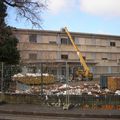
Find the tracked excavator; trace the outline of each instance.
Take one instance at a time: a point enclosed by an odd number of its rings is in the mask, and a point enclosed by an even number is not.
[[[63,28],[63,32],[64,30],[70,40],[79,58],[80,62],[81,66],[82,64],[83,70],[82,69],[78,69],[75,71],[75,75],[81,79],[79,80],[93,80],[93,73],[91,72],[90,71],[89,67],[87,65],[85,60],[82,55],[82,54],[77,46],[74,41],[70,33],[67,28],[68,27]]]

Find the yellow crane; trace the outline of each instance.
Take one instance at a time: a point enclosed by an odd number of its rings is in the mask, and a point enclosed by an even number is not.
[[[77,73],[78,74],[82,77],[82,80],[86,79],[91,80],[93,79],[93,75],[90,71],[90,70],[85,61],[82,55],[82,54],[79,49],[74,42],[73,38],[72,37],[67,28],[66,26],[64,29],[64,31],[65,31],[73,46],[79,58],[80,62],[84,69],[85,70],[78,70]]]

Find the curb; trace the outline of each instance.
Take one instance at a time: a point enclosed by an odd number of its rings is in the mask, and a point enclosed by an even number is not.
[[[89,114],[83,114],[85,113],[81,114],[74,114],[64,113],[66,114],[62,113],[46,113],[42,112],[44,113],[40,112],[42,113],[38,112],[28,112],[14,111],[10,111],[0,110],[0,113],[7,114],[13,114],[26,115],[41,116],[49,116],[54,117],[52,116],[59,117],[64,117],[79,118],[112,118],[116,119],[120,118],[120,115],[113,115],[109,114],[107,115],[103,115]]]

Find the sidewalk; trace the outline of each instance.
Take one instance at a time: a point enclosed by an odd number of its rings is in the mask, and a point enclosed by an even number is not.
[[[88,109],[90,110],[82,110],[79,108],[75,108],[68,110],[63,110],[62,107],[51,107],[45,106],[26,104],[2,104],[4,105],[0,105],[0,113],[13,114],[31,115],[33,115],[48,116],[65,117],[76,117],[93,118],[120,118],[120,110],[94,110],[92,109],[93,110]]]

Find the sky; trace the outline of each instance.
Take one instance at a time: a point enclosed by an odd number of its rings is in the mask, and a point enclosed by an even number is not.
[[[44,30],[57,30],[57,31],[66,26],[67,28],[68,26],[69,31],[76,32],[88,33],[105,34],[116,35],[120,36],[120,0],[48,0],[48,8],[42,12],[41,16],[42,18],[42,23],[41,25]],[[8,25],[18,28],[29,29],[35,29],[29,24],[23,21],[23,19],[21,19],[18,21],[15,20],[15,11],[10,8],[8,9],[9,15],[6,20]]]

